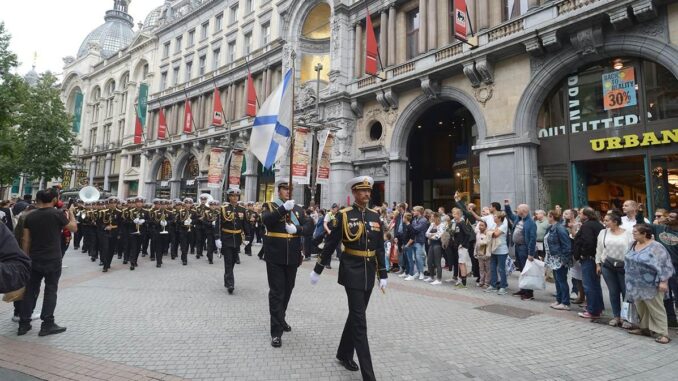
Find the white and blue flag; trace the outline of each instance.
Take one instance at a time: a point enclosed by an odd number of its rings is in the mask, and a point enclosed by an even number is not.
[[[259,110],[253,124],[250,142],[250,149],[265,168],[270,169],[289,149],[291,135],[292,131],[293,93],[293,87],[292,70],[288,70],[282,81],[265,101]]]

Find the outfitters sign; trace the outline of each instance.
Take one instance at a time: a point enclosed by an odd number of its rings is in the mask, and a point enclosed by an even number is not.
[[[596,152],[641,147],[645,147],[669,144],[678,143],[678,129],[671,130],[665,130],[658,133],[652,132],[647,132],[640,134],[634,134],[624,135],[620,137],[610,137],[590,140],[592,150]]]

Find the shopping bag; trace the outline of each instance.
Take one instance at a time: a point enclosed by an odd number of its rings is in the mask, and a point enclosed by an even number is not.
[[[515,264],[513,260],[510,256],[507,256],[506,261],[506,273],[507,277],[511,275],[516,269]]]
[[[621,309],[621,313],[620,314],[622,319],[632,324],[637,325],[640,321],[635,304],[632,302],[623,302]]]
[[[524,267],[519,278],[519,289],[538,290],[544,290],[546,287],[544,274],[544,270],[545,264],[541,261],[536,259],[532,261],[527,261]]]

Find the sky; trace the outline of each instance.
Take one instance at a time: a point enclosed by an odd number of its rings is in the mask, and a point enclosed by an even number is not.
[[[34,54],[37,53],[36,70],[40,73],[48,70],[59,75],[63,70],[63,58],[67,56],[76,56],[81,43],[92,30],[104,23],[104,16],[106,11],[113,8],[114,0],[0,0],[0,22],[5,22],[5,28],[12,36],[10,48],[18,56],[20,63],[17,73],[23,75],[29,71],[34,61]],[[137,30],[136,24],[143,21],[151,10],[164,3],[164,0],[132,0],[129,7],[129,13],[134,19],[135,26],[133,30]]]

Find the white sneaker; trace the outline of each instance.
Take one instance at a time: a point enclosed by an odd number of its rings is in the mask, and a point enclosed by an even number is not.
[[[425,282],[431,282],[433,279],[431,277],[427,277],[422,280]]]
[[[421,275],[419,274],[421,273],[417,272],[413,275],[411,275],[415,278],[417,278]]]
[[[506,295],[507,293],[506,289],[504,288],[500,288],[497,292],[498,295]]]
[[[449,283],[456,282],[456,279],[455,278],[451,278],[443,281],[446,283]]]
[[[408,275],[407,273],[403,273],[397,276],[400,278],[403,278],[408,276]]]
[[[410,281],[415,279],[415,277],[413,276],[408,276],[403,280],[408,281]]]
[[[458,279],[455,284],[455,286],[457,286],[463,283],[462,282],[460,279]]]
[[[424,280],[425,278],[424,274],[422,273],[420,274],[418,279],[420,280]]]
[[[431,285],[438,285],[442,284],[442,282],[438,280],[436,280],[432,282]]]

